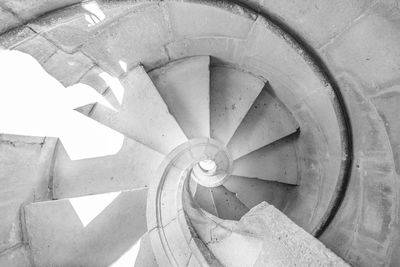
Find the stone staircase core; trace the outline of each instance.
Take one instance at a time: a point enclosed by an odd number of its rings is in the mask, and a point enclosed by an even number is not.
[[[223,1],[192,1],[18,0],[1,0],[0,5],[0,215],[0,267],[109,266],[139,266],[400,266],[399,211],[398,154],[400,125],[396,115],[400,105],[398,77],[400,47],[399,6],[397,1],[255,1],[251,0]]]

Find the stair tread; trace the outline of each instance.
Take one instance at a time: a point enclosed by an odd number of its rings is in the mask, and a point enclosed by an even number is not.
[[[271,181],[278,181],[278,182],[296,185],[299,183],[296,151],[294,146],[295,138],[286,138],[252,152],[234,161],[232,173],[234,175]]]
[[[299,126],[287,108],[268,90],[265,87],[261,92],[238,128],[228,145],[228,148],[234,159],[237,159],[260,148],[272,143],[293,133],[296,132]]]
[[[214,201],[219,218],[229,220],[239,220],[249,209],[237,198],[235,194],[231,192],[223,186],[217,186],[219,187],[210,188],[214,199]]]
[[[229,142],[230,139],[264,86],[264,82],[250,74],[229,67],[219,66],[211,67],[210,91],[211,135],[215,139],[225,144]]]
[[[147,232],[146,219],[146,204],[147,190],[130,190],[99,195],[50,201],[32,203],[24,207],[27,232],[33,260],[36,266],[108,266],[121,256]],[[93,209],[98,209],[94,215],[88,223],[87,215],[93,213]]]
[[[148,233],[146,233],[141,239],[140,249],[134,265],[136,267],[158,267],[158,265],[153,251]],[[127,265],[121,265],[121,266],[122,267]]]
[[[209,110],[210,96],[210,79],[209,64],[210,60],[208,56],[197,56],[173,62],[161,68],[149,72],[149,75],[169,109],[170,112],[175,118],[188,138],[206,137],[210,137],[210,114]]]
[[[104,193],[122,190],[147,187],[152,183],[155,177],[154,174],[164,158],[164,155],[140,143],[125,137],[121,150],[115,155],[79,160],[70,160],[63,146],[59,143],[56,148],[53,177],[53,197],[57,199]]]
[[[125,91],[120,109],[116,112],[101,105],[96,105],[91,114],[92,118],[124,134],[129,137],[142,143],[164,154],[167,154],[179,145],[187,141],[186,137],[173,116],[168,112],[168,108],[152,82],[143,67],[139,66],[128,73],[125,77],[121,79],[121,84]]]
[[[243,203],[250,209],[262,202],[265,201],[273,205],[279,209],[283,209],[285,203],[286,195],[293,187],[293,186],[286,184],[245,177],[235,176],[231,176],[223,185],[230,191],[236,194],[237,198]]]
[[[201,208],[210,213],[218,217],[217,209],[216,208],[213,197],[212,193],[209,188],[205,187],[202,186],[198,184],[194,198],[194,200],[198,203]]]

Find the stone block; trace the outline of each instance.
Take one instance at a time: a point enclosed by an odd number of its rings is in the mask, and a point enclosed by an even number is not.
[[[0,212],[1,216],[0,225],[0,251],[15,245],[21,242],[22,238],[20,216],[20,207],[22,203],[48,199],[48,186],[50,178],[51,162],[56,141],[56,138],[45,138],[4,135],[0,135]]]
[[[211,68],[210,87],[210,105],[209,103],[211,126],[210,124],[211,133],[211,137],[219,141],[224,144],[227,144],[249,110],[251,106],[264,86],[264,82],[250,74],[227,67],[218,66]]]
[[[216,216],[218,216],[214,201],[213,202],[213,197],[211,192],[209,188],[204,187],[200,185],[197,185],[197,189],[195,194],[194,199],[199,206],[206,211]]]
[[[105,27],[96,31],[93,38],[83,45],[84,52],[92,58],[95,58],[97,63],[105,70],[111,74],[118,76],[133,68],[140,63],[144,65],[148,70],[165,63],[169,60],[164,48],[164,45],[170,41],[167,24],[162,9],[159,5],[153,4],[149,5],[139,6],[135,11],[130,13]]]
[[[229,179],[223,183],[224,187],[236,195],[237,198],[250,209],[262,202],[265,201],[273,205],[277,208],[281,210],[285,207],[286,201],[288,200],[288,196],[292,189],[291,185],[286,184],[277,182],[273,182],[257,179],[251,179],[249,178],[231,175]]]
[[[178,221],[179,220],[175,220],[163,227],[163,232],[165,235],[165,237],[168,241],[168,249],[173,250],[174,254],[174,258],[178,266],[187,266],[190,258],[192,254],[190,249],[180,228],[181,226]]]
[[[172,2],[167,3],[170,23],[175,39],[178,39],[184,37],[191,37],[218,36],[222,37],[226,36],[243,39],[247,36],[254,22],[254,16],[236,6],[234,7],[227,3],[213,4],[205,2],[200,3],[188,2]]]
[[[293,144],[293,139],[288,141],[284,140],[270,144],[238,159],[234,161],[232,173],[234,175],[250,178],[258,178],[262,180],[276,181],[288,184],[299,184],[298,170],[298,166],[295,146]]]
[[[167,45],[166,48],[171,59],[178,59],[191,56],[205,55],[209,55],[223,62],[233,63],[237,63],[241,57],[244,50],[245,45],[245,41],[241,39],[232,38],[224,37],[200,37],[202,38],[184,39],[174,41]]]
[[[257,237],[242,235],[235,233],[231,233],[229,236],[220,241],[218,240],[210,243],[208,246],[221,263],[225,266],[237,267],[246,266],[262,266],[260,265],[255,265],[258,257],[261,251],[262,245],[262,240],[258,239]]]
[[[32,263],[30,261],[29,257],[29,253],[24,246],[23,247],[22,245],[15,248],[4,253],[0,253],[0,266],[13,267],[32,267]]]
[[[297,225],[284,214],[271,205],[264,202],[249,211],[240,221],[234,231],[236,233],[240,233],[245,236],[251,236],[262,240],[262,246],[259,248],[260,254],[255,256],[257,260],[254,266],[350,266],[327,248],[317,239]]]
[[[355,23],[349,29],[336,39],[329,45],[322,50],[328,63],[334,74],[345,73],[357,80],[363,87],[366,94],[376,94],[383,88],[392,86],[394,82],[398,82],[398,78],[400,61],[400,33],[399,29],[400,21],[400,10],[383,3],[379,3]]]
[[[52,56],[45,62],[43,66],[46,71],[55,78],[59,81],[66,87],[72,85],[76,83],[81,79],[83,75],[87,73],[88,71],[93,65],[92,61],[87,57],[81,53],[68,54],[60,50]]]
[[[149,230],[149,236],[154,254],[156,257],[157,262],[158,266],[168,266],[170,263],[169,259],[165,253],[165,250],[163,246],[160,242],[159,240],[160,236],[159,237],[159,232],[158,228],[154,228],[156,229]]]
[[[46,38],[50,40],[64,51],[70,53],[76,52],[81,45],[91,36],[91,32],[98,28],[102,23],[98,24],[92,21],[93,14],[91,12],[87,11],[80,5],[71,7],[46,14],[45,16],[33,21],[29,22],[29,27]],[[99,10],[101,18],[104,13],[99,8],[95,10]]]
[[[173,116],[169,113],[168,108],[149,77],[142,67],[138,67],[130,71],[128,75],[121,79],[121,86],[124,91],[122,103],[120,110],[115,112],[101,105],[96,105],[91,115],[92,118],[109,127],[116,130],[137,141],[149,147],[166,155],[179,145],[187,141],[187,139]]]
[[[161,208],[160,215],[159,215],[162,219],[162,225],[165,226],[167,225],[177,217],[177,212],[180,207],[178,206],[179,202],[179,199],[177,195],[177,190],[182,179],[180,178],[184,175],[183,171],[172,166],[171,165],[167,171],[167,174],[165,178],[165,183],[163,186],[163,190],[161,196],[159,200]]]
[[[235,160],[254,151],[296,132],[299,127],[298,123],[293,117],[290,112],[271,92],[264,89],[260,93],[252,105],[233,136],[230,140],[227,146],[232,155],[233,159]]]
[[[155,258],[153,250],[151,246],[150,239],[148,234],[145,234],[141,239],[140,243],[140,247],[137,258],[136,258],[135,262],[134,267],[158,267],[158,265]],[[130,261],[129,264],[131,264]]]
[[[315,69],[313,62],[306,58],[305,52],[293,41],[286,36],[277,28],[261,17],[259,17],[247,39],[247,45],[244,49],[244,53],[242,61],[243,68],[249,71],[255,71],[260,73],[266,79],[271,80],[272,85],[275,81],[283,83],[293,91],[297,95],[302,98],[311,93],[323,89],[326,83],[321,76]]]
[[[343,142],[341,134],[343,134],[344,128],[342,124],[343,122],[343,118],[340,110],[337,110],[339,105],[336,97],[334,94],[332,89],[323,88],[320,90],[314,92],[307,96],[302,99],[304,105],[309,109],[314,110],[313,118],[321,129],[320,131],[322,132],[326,141],[326,144],[329,148],[329,157],[341,157],[343,151],[342,142]],[[300,107],[301,109],[305,107]]]
[[[372,101],[377,109],[379,114],[382,119],[389,137],[389,140],[391,144],[397,174],[400,174],[400,142],[399,138],[400,134],[400,123],[399,119],[398,114],[400,114],[400,86],[398,85],[393,88],[393,91],[389,91],[373,98]]]
[[[21,23],[18,18],[13,15],[12,13],[5,9],[1,7],[0,8],[0,33],[6,32],[7,31],[17,26]]]
[[[38,62],[42,64],[49,59],[52,55],[56,53],[57,49],[54,45],[44,38],[40,36],[37,36],[33,38],[25,41],[15,47],[16,50],[29,54],[35,58]]]
[[[352,126],[353,136],[358,136],[361,138],[354,138],[354,149],[355,153],[361,152],[366,155],[386,155],[387,151],[390,151],[390,145],[387,133],[385,130],[385,126],[381,117],[374,106],[371,100],[368,100],[364,94],[365,87],[360,84],[358,80],[349,75],[341,75],[338,80],[339,85],[342,89],[346,103],[349,108],[348,110],[349,116],[352,122]]]
[[[161,68],[151,71],[149,75],[155,86],[168,107],[170,112],[175,118],[187,137],[190,139],[198,137],[210,137],[210,78],[209,63],[210,61],[207,55],[202,57],[193,57],[178,61],[173,62]]]
[[[350,24],[367,10],[376,1],[370,0],[360,0],[348,1],[344,0],[332,1],[322,1],[314,0],[304,1],[300,0],[290,1],[268,0],[239,0],[239,2],[249,5],[258,10],[276,18],[291,28],[309,43],[316,48],[324,44],[345,30]]]
[[[327,230],[321,237],[321,241],[336,253],[356,266],[384,266],[391,257],[395,259],[392,263],[395,267],[398,262],[390,250],[399,251],[398,245],[392,244],[391,240],[395,239],[398,231],[398,226],[395,222],[398,205],[395,194],[396,182],[398,176],[394,175],[393,163],[379,157],[363,156],[358,154],[356,158],[356,165],[352,170],[352,176],[348,188],[353,194],[346,195],[342,204],[341,208]]]
[[[11,49],[15,46],[27,39],[31,38],[37,34],[29,28],[27,27],[18,27],[0,35],[0,45],[4,47],[5,48]]]
[[[138,188],[143,188],[147,187],[157,178],[154,174],[164,157],[159,153],[135,141],[126,138],[120,151],[115,155],[79,160],[70,160],[63,146],[59,143],[57,147],[55,155],[53,179],[53,194],[56,199],[96,194]]]
[[[215,205],[217,213],[219,218],[226,220],[239,220],[244,214],[248,212],[249,209],[236,197],[236,195],[228,190],[223,186],[218,187],[210,188]]]
[[[109,194],[35,203],[25,206],[25,214],[28,237],[34,263],[38,266],[109,266],[117,260],[135,244],[143,235],[146,231],[146,200],[147,190],[133,190],[113,193],[112,201],[108,198]],[[99,206],[105,196],[109,201]],[[92,214],[97,207],[101,207],[96,213]],[[89,222],[85,217],[92,215]],[[94,202],[90,198],[95,198]]]
[[[56,44],[60,48],[69,53],[76,52],[93,34],[98,28],[106,27],[105,25],[125,15],[130,9],[134,9],[139,3],[125,2],[111,2],[113,3],[94,1],[84,1],[82,4],[76,5],[54,12],[49,13],[42,17],[29,23],[30,27]]]
[[[28,4],[25,0],[2,0],[3,4],[9,8],[21,18],[25,20],[30,20],[39,16],[47,12],[54,10],[59,9],[66,6],[81,2],[81,0],[30,0]]]
[[[387,107],[390,108],[391,103],[382,99],[373,98],[381,112],[380,115],[372,102],[363,95],[363,87],[348,75],[344,75],[338,80],[344,94],[344,99],[352,103],[349,107],[349,115],[352,122],[353,136],[359,137],[353,139],[354,144],[354,156],[350,179],[347,191],[352,193],[345,196],[339,210],[334,219],[321,237],[322,241],[337,254],[350,261],[355,265],[366,266],[375,266],[384,265],[392,255],[390,251],[399,249],[390,243],[392,238],[396,238],[398,231],[398,226],[396,222],[396,211],[399,205],[395,192],[398,192],[398,175],[396,175],[390,141],[382,116],[385,112],[380,105],[383,101],[387,103]],[[399,263],[394,256],[394,266]]]

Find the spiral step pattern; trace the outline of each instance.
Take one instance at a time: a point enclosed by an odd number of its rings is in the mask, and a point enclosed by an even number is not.
[[[98,103],[77,108],[76,118],[89,118],[124,136],[121,149],[116,154],[75,160],[69,156],[67,143],[61,138],[0,135],[0,191],[0,213],[5,215],[0,222],[0,266],[104,266],[117,265],[154,266],[183,261],[183,266],[230,264],[222,253],[238,240],[235,235],[214,244],[216,249],[198,250],[209,245],[204,224],[196,224],[196,219],[214,227],[216,223],[236,232],[255,230],[244,227],[253,213],[263,216],[260,207],[300,228],[304,240],[319,240],[329,249],[353,266],[398,266],[398,217],[398,121],[396,116],[398,108],[398,5],[396,1],[311,1],[306,3],[273,1],[83,1],[73,0],[37,1],[28,6],[19,0],[0,2],[0,47],[30,54],[45,70],[65,87],[82,83],[91,86],[113,106],[115,110]],[[158,242],[176,242],[173,228],[160,239],[157,229],[174,216],[183,223],[186,237],[199,237],[200,242],[188,248],[182,241],[174,244],[173,256],[165,249],[159,250]],[[187,173],[181,176],[182,162],[171,163],[182,147],[187,159],[182,158]],[[185,177],[180,183],[165,185],[163,181]],[[165,180],[165,168],[172,171]]]

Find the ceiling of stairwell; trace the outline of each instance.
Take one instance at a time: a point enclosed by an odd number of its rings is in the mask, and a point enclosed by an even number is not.
[[[155,173],[158,165],[166,155],[180,144],[192,138],[209,137],[225,144],[233,158],[233,176],[218,188],[203,188],[198,185],[194,199],[207,211],[224,219],[238,219],[252,207],[265,200],[277,207],[306,230],[321,237],[322,242],[351,263],[364,265],[373,254],[377,265],[397,248],[392,234],[395,216],[396,179],[391,146],[396,140],[390,121],[396,105],[396,89],[387,89],[383,95],[377,91],[377,81],[390,80],[392,71],[369,73],[370,58],[381,67],[390,63],[380,63],[377,57],[386,57],[386,53],[378,54],[365,43],[358,43],[359,50],[351,46],[353,34],[368,40],[359,30],[339,38],[338,45],[331,46],[338,34],[328,21],[323,32],[310,27],[311,21],[320,19],[318,13],[312,13],[307,21],[287,4],[271,3],[264,6],[250,5],[252,11],[232,4],[208,1],[150,3],[146,1],[97,2],[91,1],[49,12],[77,1],[39,1],[29,9],[21,8],[17,2],[5,1],[0,5],[0,19],[2,32],[23,25],[0,36],[0,46],[32,55],[40,65],[28,65],[35,61],[17,54],[0,54],[5,59],[21,63],[21,68],[14,70],[2,62],[1,73],[10,73],[6,77],[10,89],[0,108],[3,114],[11,111],[24,115],[14,119],[2,120],[0,132],[12,134],[59,137],[61,142],[49,146],[47,162],[53,161],[54,174],[51,179],[51,193],[38,196],[39,201],[72,199],[70,203],[77,214],[82,213],[76,197],[124,190],[120,194],[103,196],[103,207],[80,219],[80,223],[89,230],[119,202],[127,201],[130,188],[145,190],[151,183],[145,179]],[[353,27],[367,27],[370,23],[377,28],[394,29],[388,22],[382,22],[387,5],[363,3],[359,9],[370,8],[366,15],[372,22],[347,9],[343,16],[356,17],[361,20]],[[30,222],[40,223],[44,210],[32,205],[26,209]],[[357,59],[364,53],[363,49],[368,50],[368,56],[359,68]],[[279,27],[253,11],[261,12],[278,23]],[[131,239],[128,245],[137,254],[139,249]],[[40,125],[44,126],[27,132],[26,125]],[[364,89],[373,95],[372,100],[365,100]],[[42,75],[41,84],[33,84],[36,75]],[[383,38],[384,42],[396,44],[397,39]],[[174,91],[169,88],[189,88],[193,91]],[[377,185],[373,184],[374,177],[385,177]],[[25,73],[25,79],[18,79],[17,71]],[[140,92],[131,91],[136,86],[147,89]],[[64,118],[62,125],[55,123],[59,117]],[[45,246],[47,241],[40,241],[34,245]],[[80,114],[70,111],[77,106]],[[36,262],[46,261],[37,255]],[[329,4],[318,3],[329,10]],[[58,93],[49,92],[56,86]],[[3,135],[4,140],[15,138]],[[360,73],[352,77],[356,68]],[[21,241],[10,241],[12,246]]]

